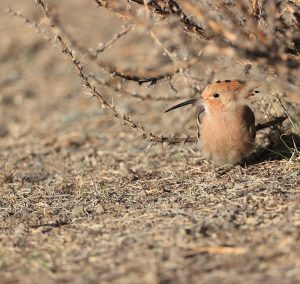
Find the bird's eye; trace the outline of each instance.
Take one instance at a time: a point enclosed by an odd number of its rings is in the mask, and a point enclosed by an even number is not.
[[[217,93],[213,94],[214,99],[215,98],[218,98],[220,95]]]

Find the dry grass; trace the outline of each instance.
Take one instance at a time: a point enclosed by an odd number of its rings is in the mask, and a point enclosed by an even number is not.
[[[0,81],[0,275],[4,283],[55,283],[69,282],[78,283],[295,283],[300,282],[299,243],[300,198],[299,135],[299,5],[297,1],[245,1],[208,1],[151,1],[147,7],[144,1],[101,1],[87,0],[31,2],[2,0],[0,6],[2,11],[10,7],[9,13],[1,14]],[[195,110],[189,109],[168,115],[162,112],[176,101],[196,96],[211,81],[237,78],[260,82],[261,95],[252,105],[259,124],[266,126],[258,132],[256,153],[243,165],[230,168],[218,168],[202,159],[196,144],[192,143],[195,132]],[[267,122],[282,116],[288,117],[282,124]]]
[[[0,184],[2,185],[8,183],[13,183],[15,175],[16,175],[16,171],[14,169],[13,165],[11,164],[7,161],[5,161],[3,166],[1,170],[0,180]]]

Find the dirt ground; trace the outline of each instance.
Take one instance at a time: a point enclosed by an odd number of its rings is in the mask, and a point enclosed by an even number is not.
[[[33,1],[16,1],[2,0],[0,4],[1,13],[0,30],[0,171],[0,283],[238,283],[300,283],[300,162],[284,159],[261,158],[247,165],[224,169],[215,166],[202,159],[197,145],[189,144],[174,147],[157,145],[150,147],[148,142],[136,136],[134,132],[113,120],[108,112],[100,108],[96,100],[89,98],[74,71],[61,52],[27,26],[19,19],[10,17],[5,11],[8,5],[41,23],[41,12]],[[71,1],[48,1],[58,3],[67,29],[88,46],[96,46],[100,38],[105,43],[119,27],[119,20],[102,10],[96,9],[94,1]],[[184,133],[196,129],[183,126],[184,118],[175,114],[165,117],[162,113],[171,102],[150,102],[126,99],[116,95],[114,99],[121,111],[133,113],[134,118],[156,133],[172,133],[173,128]],[[126,54],[126,62],[137,61],[146,55],[141,51],[133,61],[131,53]],[[106,57],[122,56],[117,44],[116,49],[106,52]],[[84,8],[88,16],[77,17]],[[141,44],[150,46],[146,39]],[[124,39],[122,45],[131,44]]]

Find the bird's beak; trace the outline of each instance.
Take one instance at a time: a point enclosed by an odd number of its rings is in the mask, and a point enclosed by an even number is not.
[[[166,113],[175,109],[191,104],[194,104],[198,99],[199,98],[195,98],[191,99],[187,101],[180,103],[166,110],[165,113]]]

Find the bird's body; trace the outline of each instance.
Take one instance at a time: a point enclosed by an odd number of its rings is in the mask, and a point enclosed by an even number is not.
[[[219,165],[236,164],[251,153],[254,147],[255,137],[255,118],[253,112],[245,103],[247,98],[253,94],[253,87],[250,88],[245,82],[237,80],[227,80],[223,81],[218,81],[208,86],[204,91],[201,96],[203,108],[201,108],[198,114],[197,124],[198,128],[198,138],[202,154],[206,159],[210,160]],[[194,101],[190,100],[190,102],[195,102],[199,99],[195,99]],[[185,105],[183,102],[179,106]]]
[[[201,124],[198,121],[198,138],[202,154],[206,159],[211,160],[215,163],[220,165],[227,164],[235,164],[250,154],[254,147],[255,133],[254,117],[253,113],[249,107],[245,105],[239,105],[234,112],[230,112],[227,110],[220,112],[216,112],[204,113]]]

